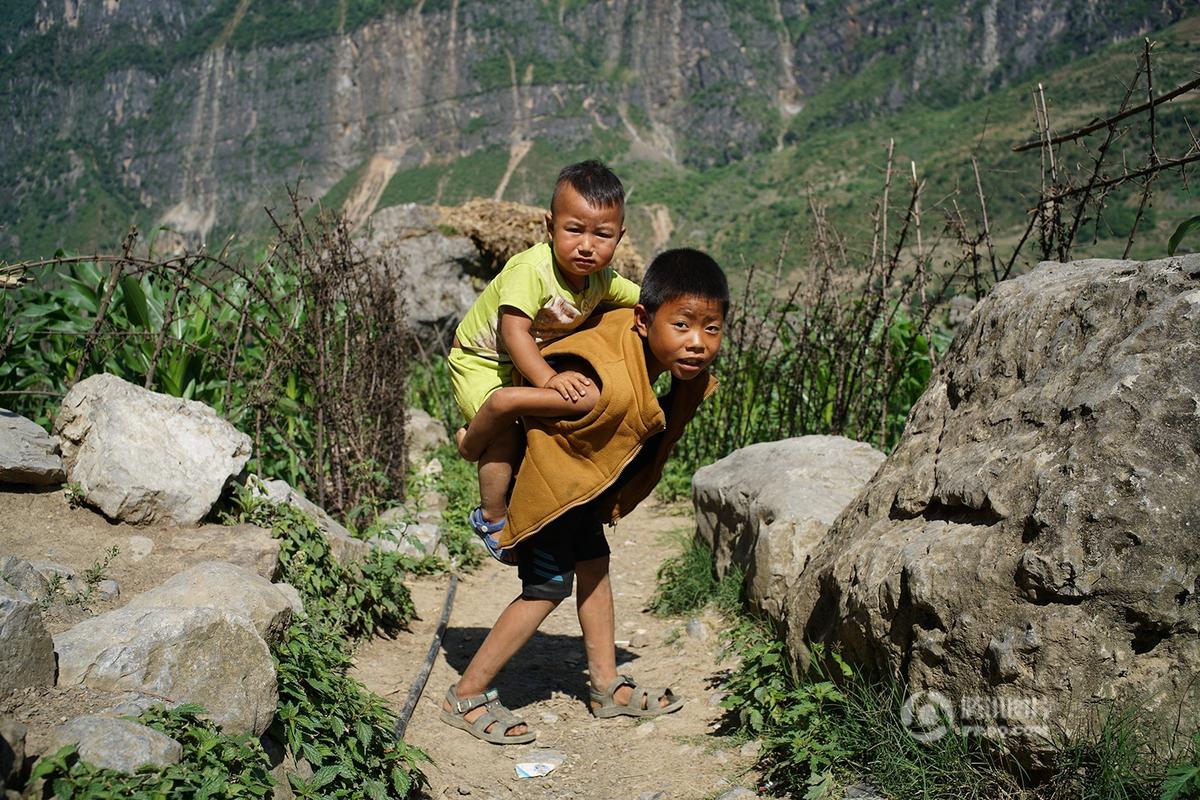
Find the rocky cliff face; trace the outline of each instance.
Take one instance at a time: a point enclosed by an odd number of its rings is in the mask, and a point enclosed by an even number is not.
[[[379,202],[396,170],[480,155],[480,193],[541,202],[544,188],[509,185],[514,168],[525,158],[558,162],[569,148],[698,165],[722,162],[787,142],[813,97],[834,91],[835,120],[898,107],[914,99],[947,104],[1023,74],[1039,63],[1071,57],[1121,37],[1167,24],[1182,14],[1183,0],[1075,3],[1071,0],[966,0],[935,6],[908,0],[856,3],[774,0],[752,3],[671,0],[538,3],[268,0],[21,0],[0,15],[0,93],[9,112],[0,121],[0,251],[20,251],[45,239],[49,228],[104,223],[119,228],[132,215],[206,240],[242,227],[283,183],[302,177],[317,196],[343,181],[368,209]],[[533,141],[552,146],[530,154]]]

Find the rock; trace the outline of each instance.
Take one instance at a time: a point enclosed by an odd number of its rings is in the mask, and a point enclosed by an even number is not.
[[[405,506],[401,505],[388,508],[379,514],[377,519],[380,524],[390,527],[398,526],[406,524],[413,516],[412,512]]]
[[[49,581],[29,562],[13,556],[0,557],[0,580],[8,584],[16,590],[23,592],[35,601],[42,601],[49,596]]]
[[[638,796],[637,800],[665,800],[666,796],[665,792],[659,791],[652,792],[644,792]]]
[[[260,636],[270,645],[279,642],[290,624],[294,614],[302,613],[303,607],[295,588],[283,584],[276,584],[243,567],[221,561],[208,561],[196,565],[170,578],[159,586],[132,598],[126,607],[143,609],[156,608],[213,608],[240,615],[250,621]],[[288,591],[280,590],[285,585]]]
[[[422,523],[403,525],[385,531],[389,536],[376,536],[367,541],[372,547],[388,552],[396,552],[408,557],[419,559],[435,554],[441,539],[441,528],[437,525]]]
[[[1200,662],[1200,565],[1196,545],[1200,514],[1195,478],[1200,474],[1200,358],[1195,357],[1200,311],[1200,255],[1142,263],[1093,260],[1066,264],[1044,263],[1021,277],[1000,283],[970,314],[909,417],[903,436],[886,463],[825,535],[788,597],[788,642],[796,658],[806,657],[805,638],[836,643],[849,661],[898,677],[911,692],[936,691],[960,706],[960,723],[1008,727],[1004,747],[1032,770],[1046,766],[1048,725],[1068,739],[1086,735],[1090,720],[1114,707],[1136,707],[1144,731],[1163,748],[1178,719],[1200,719],[1200,695],[1194,688],[1195,665]]]
[[[855,783],[845,787],[843,798],[846,800],[886,800],[885,796],[875,787],[871,784],[867,783]]]
[[[630,637],[629,646],[633,648],[642,648],[650,646],[653,642],[652,638],[647,631],[642,630],[638,630]]]
[[[102,716],[117,717],[129,716],[137,717],[154,707],[160,707],[170,709],[176,707],[181,704],[171,701],[165,701],[160,698],[128,692],[123,700],[99,712]]]
[[[739,749],[739,755],[745,758],[754,759],[758,758],[762,750],[762,745],[760,741],[756,740],[751,740],[742,745]]]
[[[398,292],[402,297],[419,297],[420,301],[406,306],[404,315],[421,341],[428,346],[449,346],[454,329],[476,299],[477,292],[471,279],[471,273],[482,274],[480,253],[470,239],[460,235],[448,235],[438,229],[438,215],[436,209],[412,204],[402,204],[379,210],[368,219],[365,234],[359,243],[365,256],[380,258],[396,271],[399,283]]]
[[[55,485],[66,480],[62,459],[58,453],[58,443],[38,424],[11,411],[0,408],[0,484]]]
[[[12,718],[0,718],[0,790],[13,789],[19,786],[25,760],[25,745],[27,730],[26,726]]]
[[[127,546],[126,551],[133,562],[141,561],[152,552],[154,548],[154,541],[144,536],[134,535],[127,537]]]
[[[686,628],[686,632],[689,638],[699,641],[703,641],[707,640],[709,633],[706,625],[700,619],[692,617],[688,622]]]
[[[725,792],[718,796],[717,800],[751,800],[758,797],[757,793],[749,789],[742,787],[737,787]]]
[[[117,581],[110,579],[105,579],[97,583],[94,590],[98,598],[104,600],[110,600],[115,599],[120,596],[120,587]]]
[[[250,483],[251,491],[259,492],[274,502],[290,505],[309,515],[325,534],[331,552],[336,559],[347,564],[359,562],[368,557],[372,548],[366,541],[354,537],[347,528],[336,521],[322,508],[309,500],[281,479]]]
[[[69,480],[79,484],[84,501],[112,519],[132,523],[160,522],[186,526],[195,525],[210,512],[228,480],[239,473],[251,454],[251,440],[201,403],[152,392],[105,373],[78,382],[67,395],[55,423]]]
[[[220,560],[244,567],[269,580],[276,578],[280,570],[279,561],[280,543],[268,529],[249,524],[227,525],[209,524],[194,528],[173,529],[170,536],[162,538],[154,545],[161,556],[177,559],[187,566],[207,560]]]
[[[53,638],[58,657],[60,686],[79,685],[102,691],[133,691],[181,702],[200,703],[227,733],[264,732],[271,722],[278,697],[273,660],[266,644],[246,618],[213,608],[132,608],[110,611],[80,623]]]
[[[295,797],[289,781],[287,775],[295,772],[295,761],[285,746],[281,744],[268,735],[263,735],[259,740],[268,759],[272,776],[275,782],[272,792],[272,800],[290,800]]]
[[[55,667],[53,644],[42,618],[38,603],[26,594],[12,587],[7,582],[0,582],[0,693],[19,688],[54,685]]]
[[[60,563],[47,560],[34,560],[29,562],[30,566],[35,570],[48,582],[56,579],[64,583],[77,576],[74,568]]]
[[[735,563],[746,572],[748,603],[777,621],[782,617],[786,593],[806,563],[813,546],[884,461],[885,456],[867,444],[836,436],[806,436],[747,446],[694,473],[693,492],[699,537],[713,547],[718,575],[723,577]]]
[[[406,433],[405,443],[410,463],[418,463],[439,447],[449,443],[450,439],[443,423],[422,409],[410,406],[407,410]]]
[[[76,745],[81,759],[96,766],[131,774],[142,766],[163,767],[180,762],[183,748],[179,742],[161,732],[129,720],[93,715],[85,715],[74,719],[58,728],[52,735],[45,753],[53,753],[67,745]]]

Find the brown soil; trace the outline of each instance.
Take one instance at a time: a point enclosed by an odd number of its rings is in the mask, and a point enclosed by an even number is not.
[[[504,605],[520,591],[515,569],[492,562],[460,581],[448,629],[429,680],[409,724],[405,739],[429,754],[433,762],[424,768],[430,782],[428,797],[531,798],[630,800],[662,793],[663,799],[713,798],[737,785],[754,787],[757,776],[749,771],[754,759],[735,742],[714,732],[722,715],[716,683],[728,664],[717,664],[719,616],[701,615],[709,634],[703,641],[686,635],[687,618],[658,618],[644,610],[654,590],[656,568],[679,548],[670,533],[692,526],[688,509],[649,503],[609,531],[620,670],[649,686],[669,686],[688,701],[678,713],[642,722],[626,717],[597,721],[588,712],[586,664],[573,599],[565,601],[495,682],[503,702],[539,732],[537,742],[527,745],[492,746],[440,721],[440,703],[445,690],[456,681]],[[398,710],[402,706],[426,652],[440,616],[448,578],[441,576],[410,583],[419,616],[411,631],[393,640],[377,639],[359,648],[354,675]],[[564,764],[543,778],[521,779],[515,776],[515,763],[544,748],[565,755]]]
[[[587,674],[573,598],[566,600],[495,683],[503,701],[539,732],[532,745],[498,746],[484,743],[439,721],[439,705],[446,688],[455,682],[502,608],[520,590],[515,570],[490,561],[460,581],[448,631],[404,738],[433,758],[424,768],[430,782],[426,797],[528,798],[637,800],[657,796],[674,800],[716,797],[736,785],[754,787],[753,756],[715,731],[722,714],[716,685],[727,664],[717,664],[719,617],[709,612],[700,616],[709,634],[702,640],[686,634],[687,618],[658,618],[644,610],[654,590],[656,568],[679,548],[671,533],[692,527],[688,509],[649,502],[607,534],[611,545],[619,669],[649,686],[669,686],[688,700],[680,712],[644,722],[628,718],[594,720],[587,708]],[[130,596],[153,587],[192,562],[217,555],[171,552],[168,544],[178,529],[112,524],[90,510],[70,507],[60,490],[14,490],[0,491],[0,554],[59,562],[82,573],[114,543],[123,550],[106,571],[121,584],[121,597],[72,607],[56,600],[45,616],[51,632],[61,631],[85,617],[125,605]],[[419,616],[397,639],[376,639],[359,647],[354,675],[399,711],[428,649],[441,609],[449,577],[437,576],[409,581]],[[108,708],[132,697],[127,693],[101,693],[82,687],[25,689],[0,696],[0,716],[15,716],[29,727],[28,751],[39,752],[56,726],[75,716]],[[542,748],[558,751],[566,760],[547,777],[516,779],[514,764]],[[130,536],[145,536],[156,543],[150,554],[135,562],[127,548]]]

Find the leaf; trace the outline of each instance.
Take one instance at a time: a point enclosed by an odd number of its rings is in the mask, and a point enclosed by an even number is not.
[[[372,780],[367,782],[363,788],[367,796],[374,800],[388,800],[388,794],[385,785],[381,782],[377,780]]]
[[[364,746],[369,746],[372,740],[373,732],[370,726],[360,719],[355,722],[355,729],[358,739],[363,742]]]
[[[123,276],[121,280],[121,284],[125,309],[130,321],[137,327],[146,330],[150,330],[152,326],[149,308],[145,293],[139,280],[132,276]]]
[[[320,768],[312,777],[308,782],[309,789],[315,789],[323,787],[329,784],[339,775],[340,767],[335,765],[331,765]]]
[[[1186,220],[1180,224],[1170,238],[1168,242],[1167,253],[1171,256],[1175,255],[1176,249],[1184,237],[1193,229],[1200,226],[1200,215],[1196,215]]]
[[[1163,781],[1161,800],[1180,800],[1184,798],[1196,796],[1189,789],[1195,790],[1200,789],[1200,766],[1181,765],[1172,769],[1168,774],[1167,778]]]

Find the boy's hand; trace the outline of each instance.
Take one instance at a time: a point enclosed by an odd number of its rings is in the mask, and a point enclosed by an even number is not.
[[[579,372],[573,371],[562,371],[549,378],[543,387],[557,391],[565,400],[576,402],[587,393],[586,388],[592,385],[591,381]]]

